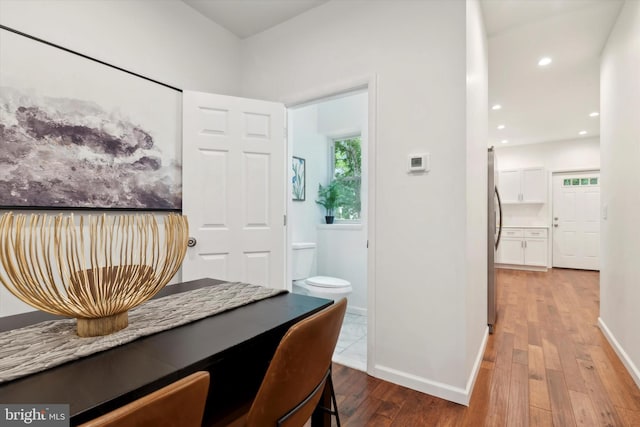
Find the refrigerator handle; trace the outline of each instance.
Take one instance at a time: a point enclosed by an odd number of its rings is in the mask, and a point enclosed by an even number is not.
[[[503,224],[502,223],[503,216],[502,215],[502,209],[500,195],[497,186],[495,186],[495,193],[497,197],[499,212],[500,215],[498,233],[498,237],[496,241],[495,246],[495,247],[497,251],[500,242]]]

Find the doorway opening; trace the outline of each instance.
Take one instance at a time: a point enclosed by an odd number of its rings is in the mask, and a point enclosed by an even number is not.
[[[287,109],[288,141],[290,164],[290,194],[287,213],[290,284],[292,292],[335,300],[346,297],[349,305],[334,355],[334,361],[359,370],[367,371],[368,293],[368,176],[369,140],[368,136],[369,96],[367,89],[362,89],[303,103]]]

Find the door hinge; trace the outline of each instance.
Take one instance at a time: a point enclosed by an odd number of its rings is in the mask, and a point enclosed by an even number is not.
[[[366,244],[366,248],[369,248],[369,241],[367,240]]]
[[[287,215],[285,215],[287,214],[283,215],[283,220],[284,218],[283,225],[286,226],[287,224]]]

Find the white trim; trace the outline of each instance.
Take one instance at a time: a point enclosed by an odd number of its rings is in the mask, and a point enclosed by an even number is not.
[[[440,382],[431,380],[391,368],[380,365],[375,366],[375,376],[381,379],[419,391],[434,396],[463,405],[468,406],[479,371],[488,339],[488,328],[486,328],[483,339],[480,346],[471,372],[464,389]]]
[[[606,325],[603,319],[600,316],[598,319],[598,324],[601,330],[608,341],[618,356],[621,360],[636,384],[640,389],[640,370],[633,362],[629,356],[624,350],[611,331]]]
[[[347,367],[360,371],[366,372],[366,363],[344,356],[341,354],[334,354],[332,357],[332,361]]]
[[[362,230],[363,226],[361,223],[335,223],[331,224],[318,224],[317,227],[318,230]]]
[[[485,329],[484,335],[473,365],[471,374],[467,382],[465,389],[466,400],[463,404],[466,406],[469,406],[469,402],[474,388],[477,377],[478,376],[488,340],[489,334],[489,330],[488,325]]]
[[[292,192],[292,184],[293,172],[292,168],[293,146],[292,116],[285,105],[286,129],[286,158],[285,162],[287,182],[285,183],[286,187],[285,201],[286,199],[285,213],[287,220],[286,229],[285,254],[286,264],[285,268],[286,276],[286,285],[285,289],[292,293],[293,287],[292,246],[293,239],[290,215],[293,209]],[[306,180],[306,171],[305,178]]]
[[[596,167],[588,168],[566,169],[561,169],[553,170],[552,169],[551,174],[566,174],[583,173],[587,173],[596,172],[600,173],[600,167],[598,166]]]
[[[544,266],[538,266],[520,265],[504,264],[500,263],[496,263],[496,268],[506,269],[513,270],[520,270],[529,271],[544,272],[548,271],[548,267]]]
[[[354,138],[362,136],[362,130],[359,128],[353,128],[349,129],[344,129],[337,131],[325,134],[328,140],[332,142],[336,140],[341,140]],[[366,90],[355,91],[355,94],[362,93],[366,92]]]
[[[363,316],[367,317],[367,309],[365,308],[357,307],[348,305],[346,311],[346,312],[351,314]]]
[[[378,98],[377,73],[367,77],[368,97],[368,118],[367,137],[368,141],[367,160],[367,215],[366,219],[367,229],[367,373],[374,375],[376,363],[376,324],[375,320],[376,302],[376,205],[376,176],[379,169],[376,152],[377,140],[377,127],[378,113],[377,102]]]

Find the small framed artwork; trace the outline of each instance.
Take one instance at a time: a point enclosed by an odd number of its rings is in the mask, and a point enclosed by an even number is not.
[[[305,187],[306,183],[306,174],[305,159],[293,156],[292,161],[292,168],[293,172],[292,183],[292,201],[305,201],[306,191]]]

